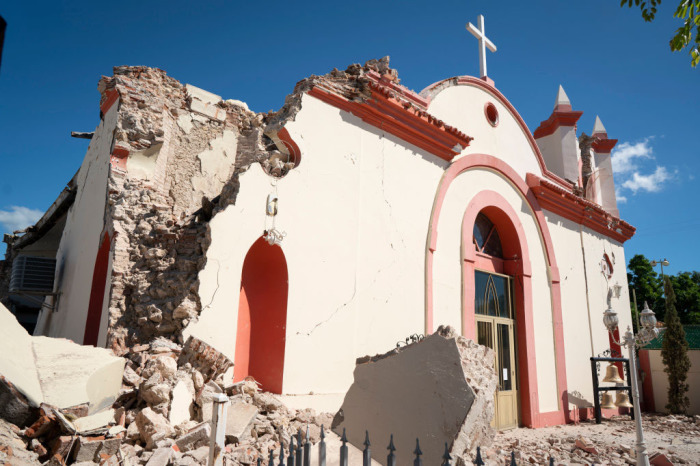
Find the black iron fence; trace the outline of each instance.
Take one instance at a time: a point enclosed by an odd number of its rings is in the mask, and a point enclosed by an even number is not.
[[[257,458],[257,466],[310,466],[312,446],[310,442],[307,427],[307,434],[304,441],[302,430],[298,431],[297,435],[290,438],[287,451],[282,443],[278,451],[270,450],[267,464],[261,457]],[[345,429],[343,429],[339,454],[339,466],[349,466],[348,443]],[[317,445],[318,451],[318,466],[327,466],[325,434],[322,426],[320,436],[320,440]],[[368,431],[366,431],[364,446],[362,453],[362,466],[371,466],[371,445]],[[391,435],[387,448],[388,452],[386,466],[397,466],[396,450],[393,440],[393,435]],[[422,452],[417,438],[416,445],[412,454],[413,466],[423,466]],[[446,441],[440,465],[445,466],[453,466],[453,460]],[[473,465],[485,465],[481,453],[481,448],[477,447],[476,455],[473,461]],[[515,450],[510,455],[509,466],[517,466]],[[432,459],[426,459],[426,466],[435,464]],[[553,457],[549,457],[549,465],[554,466],[555,462]]]

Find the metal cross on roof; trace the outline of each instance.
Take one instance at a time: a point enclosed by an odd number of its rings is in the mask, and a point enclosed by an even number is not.
[[[486,47],[492,52],[497,52],[497,47],[493,42],[486,37],[485,32],[484,19],[483,15],[478,15],[478,28],[471,23],[466,24],[466,29],[479,40],[479,50],[480,72],[482,78],[487,77],[486,54]]]

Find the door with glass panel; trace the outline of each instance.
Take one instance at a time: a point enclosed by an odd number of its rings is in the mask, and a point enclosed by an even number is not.
[[[494,427],[501,430],[518,427],[519,423],[518,413],[517,380],[517,373],[515,355],[514,325],[515,320],[511,277],[487,272],[475,271],[475,308],[478,343],[493,349],[495,353],[495,367],[498,377],[498,383],[495,398],[495,414],[493,422]]]

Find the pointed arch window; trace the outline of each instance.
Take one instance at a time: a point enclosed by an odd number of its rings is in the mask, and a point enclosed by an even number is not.
[[[487,216],[482,213],[479,213],[476,218],[473,230],[473,241],[477,251],[498,258],[503,258],[503,252],[500,237],[496,227]]]

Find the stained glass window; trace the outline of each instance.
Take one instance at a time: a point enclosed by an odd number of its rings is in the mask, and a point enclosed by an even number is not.
[[[477,250],[477,251],[499,258],[503,258],[503,252],[500,237],[495,226],[487,216],[479,212],[476,219],[473,230],[473,241]]]

